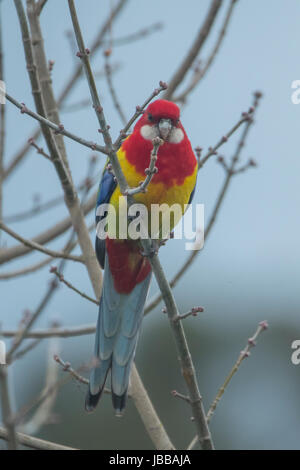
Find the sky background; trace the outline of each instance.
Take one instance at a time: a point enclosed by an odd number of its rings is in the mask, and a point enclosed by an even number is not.
[[[214,144],[238,121],[241,113],[251,105],[253,91],[260,90],[264,94],[242,156],[242,162],[254,157],[259,166],[234,178],[209,239],[195,262],[174,290],[181,312],[195,305],[203,305],[206,311],[195,319],[189,318],[185,324],[197,371],[201,391],[207,408],[250,335],[254,334],[258,321],[267,319],[270,325],[226,392],[211,426],[217,448],[234,449],[300,449],[299,367],[290,361],[292,342],[300,337],[299,300],[299,212],[300,202],[299,179],[300,168],[299,149],[300,106],[291,103],[292,81],[300,79],[299,44],[300,5],[298,1],[238,0],[229,29],[216,60],[182,110],[182,122],[194,147],[199,145],[205,149]],[[120,66],[113,77],[120,101],[128,118],[161,80],[168,81],[192,43],[210,4],[208,0],[163,0],[130,0],[113,26],[113,38],[119,38],[159,21],[163,26],[159,31],[136,42],[113,48],[111,62]],[[161,306],[145,319],[136,359],[149,393],[176,444],[183,449],[193,432],[185,404],[170,398],[170,389],[184,390],[168,323],[160,312]],[[60,391],[55,411],[60,414],[61,423],[45,427],[40,435],[62,443],[89,448],[152,448],[131,403],[121,424],[113,417],[108,397],[93,416],[87,416],[82,412],[84,389],[72,384]],[[54,171],[49,162],[32,151],[4,184],[4,218],[31,208],[34,194],[44,202],[62,193]],[[47,57],[55,61],[52,77],[57,96],[79,60],[71,52],[65,32],[72,28],[66,0],[49,0],[41,17]],[[12,1],[4,0],[2,4],[5,79],[8,93],[32,109],[33,104],[16,13]],[[33,275],[0,282],[0,317],[3,329],[15,328],[25,308],[35,309],[51,278],[46,268]],[[59,319],[65,326],[96,322],[97,309],[66,288],[61,287],[35,326],[47,326],[52,319]],[[47,347],[45,341],[13,369],[17,404],[22,405],[37,393],[42,383]],[[213,157],[199,173],[195,203],[205,203],[205,214],[208,219],[225,176]],[[6,164],[32,133],[35,123],[7,102],[7,138],[5,156]],[[109,0],[77,0],[76,4],[87,48],[110,8]],[[95,116],[90,108],[62,113],[61,119],[66,128],[90,140],[99,140]],[[10,226],[25,237],[32,237],[68,214],[62,205],[42,215]],[[62,341],[62,357],[76,366],[88,361],[93,349],[93,336]],[[161,251],[161,260],[169,278],[176,272],[188,255],[181,240],[172,240]],[[87,172],[90,151],[66,139],[67,148],[74,180],[79,183]],[[98,79],[97,84],[113,137],[117,136],[122,125],[112,104],[105,80]],[[92,294],[85,268],[74,264],[67,265],[65,276],[87,293]],[[225,0],[210,37],[200,57],[205,60],[214,44],[229,2]],[[0,273],[26,266],[43,258],[42,254],[34,254],[0,267]],[[88,98],[88,88],[85,80],[80,80],[68,100],[69,105]],[[239,135],[235,134],[220,153],[229,159],[234,152]],[[103,49],[93,59],[93,71],[101,70],[104,64]],[[13,246],[16,242],[4,233],[2,240],[5,246]],[[61,250],[65,236],[48,246]],[[105,158],[100,156],[97,168],[99,176]],[[151,295],[158,290],[152,282]]]

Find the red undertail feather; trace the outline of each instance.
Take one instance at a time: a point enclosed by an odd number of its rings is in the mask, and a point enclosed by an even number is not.
[[[139,246],[136,241],[126,240],[115,240],[107,238],[106,241],[106,245],[110,268],[114,282],[114,286],[117,292],[126,294],[130,293],[137,284],[143,281],[151,271],[151,267],[149,261],[141,255]]]

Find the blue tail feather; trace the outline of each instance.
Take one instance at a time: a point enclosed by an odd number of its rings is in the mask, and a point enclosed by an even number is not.
[[[117,414],[121,414],[125,407],[131,367],[135,354],[140,329],[143,316],[143,312],[151,278],[151,273],[141,282],[137,284],[129,294],[121,294],[116,291],[110,269],[107,254],[105,255],[105,267],[102,297],[100,301],[94,353],[97,363],[91,371],[89,389],[86,400],[86,407],[87,411],[91,411],[95,408],[102,393],[109,370],[111,369],[112,401]]]

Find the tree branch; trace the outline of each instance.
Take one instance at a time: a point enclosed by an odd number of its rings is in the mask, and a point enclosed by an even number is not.
[[[65,446],[40,439],[21,433],[15,433],[19,443],[23,445],[34,449],[43,450],[77,450],[77,449]],[[7,431],[2,427],[0,427],[0,438],[9,441],[9,436]]]
[[[99,305],[99,301],[96,300],[92,298],[83,292],[78,289],[64,278],[64,276],[59,272],[55,266],[52,266],[50,270],[51,273],[55,274],[55,275],[59,280],[59,281],[63,283],[69,288],[78,294],[82,297],[97,305]]]
[[[133,364],[131,374],[130,393],[146,429],[154,445],[157,450],[173,450],[175,449],[158,416],[151,402],[140,378],[135,364]]]
[[[169,83],[168,88],[164,94],[164,99],[171,100],[173,99],[173,95],[178,86],[181,84],[186,74],[192,65],[203,46],[207,38],[216,18],[218,12],[221,6],[222,2],[221,0],[212,0],[208,13],[203,24],[200,29],[196,38],[191,48],[179,67],[173,76]]]
[[[79,262],[84,263],[84,259],[82,256],[78,256],[67,254],[63,252],[60,252],[48,249],[37,243],[33,241],[31,241],[22,237],[18,234],[5,225],[4,223],[0,221],[0,229],[1,229],[8,234],[14,238],[19,241],[24,245],[34,250],[37,250],[54,258],[61,258]]]
[[[207,414],[207,420],[209,423],[213,415],[217,406],[234,375],[238,370],[241,364],[244,359],[250,356],[250,349],[256,345],[256,341],[258,337],[262,332],[268,328],[268,324],[267,321],[261,321],[256,331],[253,336],[249,338],[246,346],[244,350],[242,350],[236,362],[220,388],[218,392],[216,397],[210,407]],[[197,442],[197,436],[196,436],[189,445],[188,450],[193,449]]]
[[[38,0],[38,1],[35,6],[36,14],[39,16],[41,14],[42,10],[47,2],[47,0]]]
[[[206,62],[204,67],[199,66],[195,72],[190,83],[184,91],[177,96],[172,99],[176,102],[185,102],[186,98],[194,89],[199,83],[205,75],[208,70],[212,64],[218,52],[223,41],[231,18],[233,13],[234,7],[238,0],[231,0],[225,17],[224,22],[214,47]]]
[[[19,108],[22,114],[26,114],[58,133],[63,135],[80,144],[88,148],[102,153],[107,154],[106,148],[95,143],[82,138],[66,130],[62,124],[58,125],[49,120],[35,112],[27,108],[24,103],[19,102],[12,97],[6,93],[6,97],[8,101],[9,101],[13,104],[18,108]],[[31,146],[31,144],[28,145]]]
[[[118,113],[122,123],[125,127],[127,120],[124,112],[119,101],[116,90],[113,83],[112,76],[112,71],[111,66],[109,61],[109,57],[111,53],[111,49],[104,52],[106,60],[105,65],[105,74],[107,81],[108,86],[112,99],[115,108]]]
[[[36,236],[30,241],[41,245],[45,244],[53,240],[64,233],[72,226],[71,217],[66,217],[55,225]],[[32,248],[27,247],[22,244],[5,249],[0,249],[0,265],[7,262],[31,252]],[[96,191],[87,201],[82,208],[84,214],[88,214],[95,206],[97,193],[96,195]]]
[[[7,365],[0,365],[0,398],[3,420],[6,430],[6,432],[2,429],[5,433],[8,444],[8,450],[16,450],[18,447],[18,441],[15,428],[15,424],[13,418],[11,406],[11,402],[8,388],[7,371]],[[0,429],[0,437],[1,435],[1,427]]]
[[[60,328],[51,328],[31,331],[27,331],[24,335],[24,338],[28,338],[41,339],[53,337],[73,337],[92,334],[96,332],[96,327],[95,323],[90,325],[84,325],[72,327]],[[14,337],[18,334],[18,330],[1,330],[1,336],[9,338]]]

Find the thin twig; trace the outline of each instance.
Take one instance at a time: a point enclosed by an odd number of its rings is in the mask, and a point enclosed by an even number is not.
[[[12,344],[9,350],[6,355],[6,361],[8,365],[11,361],[13,356],[17,350],[35,322],[43,311],[45,307],[48,303],[51,297],[57,286],[57,283],[51,283],[46,291],[39,304],[35,311],[31,314],[29,318],[17,331]]]
[[[49,264],[53,261],[53,257],[50,257],[42,261],[20,269],[13,271],[8,272],[0,273],[0,280],[6,280],[22,276],[33,273],[40,269]],[[78,242],[78,240],[74,242],[70,244],[69,245],[69,240],[63,249],[62,251],[67,253],[68,254],[77,246]],[[88,227],[89,231],[89,232],[95,228],[95,223],[93,223]]]
[[[249,338],[246,347],[241,352],[236,362],[227,376],[223,384],[218,391],[218,392],[208,411],[207,416],[207,420],[209,423],[213,415],[217,406],[230,382],[239,368],[242,362],[245,358],[249,357],[250,353],[250,349],[254,347],[256,344],[257,339],[260,334],[268,328],[268,324],[267,321],[261,321],[259,324],[257,329],[253,336]],[[194,447],[197,442],[197,435],[188,446],[188,450],[190,450]]]
[[[134,362],[131,370],[130,393],[132,397],[146,429],[154,445],[157,450],[173,450],[175,449],[158,416],[151,402],[140,378]]]
[[[97,305],[99,305],[99,302],[86,294],[78,289],[64,278],[63,274],[60,273],[57,269],[57,267],[53,266],[50,270],[51,273],[55,274],[55,275],[59,280],[59,281],[63,283],[72,290],[84,298]]]
[[[56,353],[53,358],[56,362],[62,366],[63,370],[68,372],[74,379],[83,384],[87,385],[89,384],[89,380],[82,376],[76,371],[72,368],[70,363],[68,362],[64,362]]]
[[[63,252],[60,252],[48,249],[41,245],[31,240],[26,239],[21,236],[12,230],[8,227],[2,222],[0,220],[0,229],[1,229],[8,234],[26,246],[34,250],[37,250],[54,258],[62,258],[83,263],[84,263],[84,259],[82,256],[78,256],[67,254]]]
[[[112,38],[112,39],[109,44],[110,45],[115,47],[116,46],[122,46],[132,42],[134,42],[140,39],[143,39],[148,36],[162,29],[163,27],[163,23],[159,22],[158,22],[146,27],[145,27],[137,31],[126,36],[121,37],[117,38]],[[108,47],[108,43],[103,45]]]
[[[64,203],[64,196],[58,196],[47,201],[43,203],[37,202],[39,203],[35,205],[30,209],[26,210],[22,212],[12,214],[4,217],[3,220],[6,223],[11,223],[20,222],[28,219],[38,215],[43,212],[44,213],[53,208],[58,206],[60,204]],[[94,186],[98,178],[98,174],[96,178],[96,176],[89,180],[86,178],[75,188],[79,192],[83,191],[86,188],[87,184],[92,187]]]
[[[127,134],[131,127],[138,117],[142,114],[144,110],[151,101],[162,92],[162,91],[167,89],[167,85],[165,82],[161,81],[159,83],[159,88],[154,89],[152,93],[150,95],[141,106],[136,106],[136,110],[132,117],[129,120],[125,126],[120,132],[120,134],[116,141],[114,142],[113,147],[114,149],[118,150],[122,143],[122,141]]]
[[[11,362],[14,361],[18,360],[32,350],[37,346],[40,344],[40,339],[38,339],[31,341],[29,344],[15,354],[11,361]]]
[[[168,88],[164,94],[164,99],[173,100],[173,95],[178,86],[182,83],[183,79],[195,60],[197,56],[200,52],[207,38],[216,18],[218,12],[222,4],[222,0],[212,0],[210,7],[204,22],[199,31],[193,44],[188,53],[184,58],[182,62],[170,81]]]
[[[228,140],[239,128],[242,124],[251,120],[251,115],[255,111],[250,108],[251,112],[246,113],[242,113],[242,116],[238,122],[223,136],[221,138],[214,147],[210,147],[204,157],[199,160],[199,164],[198,165],[199,169],[203,167],[207,160],[212,156],[217,154],[217,150],[228,141]]]
[[[112,100],[116,110],[118,113],[122,123],[125,127],[127,120],[124,112],[119,101],[116,90],[113,83],[112,76],[112,69],[109,61],[109,57],[111,53],[111,50],[107,50],[106,52],[105,50],[105,56],[106,60],[105,63],[105,73],[109,90],[112,98]]]
[[[55,239],[59,236],[66,232],[72,225],[71,219],[70,217],[66,217],[52,227],[45,230],[38,235],[33,237],[31,241],[39,244],[43,245]],[[0,265],[6,262],[17,258],[32,251],[32,248],[25,246],[23,243],[18,245],[8,248],[0,250]],[[90,197],[84,205],[83,203],[82,209],[84,214],[88,214],[95,206],[96,202],[97,192],[94,192]]]
[[[44,259],[44,260],[26,267],[27,268],[23,268],[16,270],[13,271],[0,273],[0,280],[5,280],[14,279],[14,278],[33,273],[49,264],[53,261],[53,257],[48,257],[50,258]]]
[[[77,449],[69,447],[48,441],[47,441],[30,436],[29,435],[17,432],[16,435],[19,443],[27,447],[40,450],[77,450]],[[7,431],[2,427],[0,427],[0,439],[3,439],[9,441],[9,436]]]
[[[195,71],[194,75],[192,78],[191,82],[184,91],[177,96],[172,99],[176,102],[185,102],[187,97],[199,83],[205,75],[212,64],[218,52],[223,41],[231,18],[233,13],[234,7],[238,0],[231,0],[227,11],[225,17],[223,25],[221,29],[215,45],[213,49],[206,62],[204,67],[199,66]]]
[[[84,325],[72,327],[60,328],[50,328],[38,330],[28,331],[24,334],[24,338],[32,338],[41,339],[53,337],[64,337],[62,338],[70,337],[74,337],[93,334],[96,330],[96,324],[91,324],[89,325]],[[18,330],[1,330],[1,336],[9,338],[14,337],[18,334]]]
[[[52,338],[49,342],[47,356],[47,363],[45,384],[41,393],[41,396],[45,396],[45,399],[41,401],[41,402],[30,419],[18,426],[18,431],[32,435],[37,433],[40,429],[51,421],[51,417],[57,394],[58,388],[54,386],[57,382],[58,371],[53,362],[53,355],[59,353],[59,348],[58,339]],[[20,352],[15,355],[15,359],[20,353]],[[51,389],[51,393],[47,392]]]
[[[12,97],[6,93],[5,95],[8,101],[15,105],[16,107],[20,109],[22,114],[26,114],[60,134],[61,134],[88,148],[101,153],[107,154],[107,151],[105,147],[99,145],[94,142],[88,141],[66,130],[63,125],[58,125],[54,123],[42,116],[27,108],[24,103],[19,102]]]
[[[43,155],[46,159],[51,160],[51,157],[44,151],[42,147],[40,147],[36,144],[35,140],[31,138],[28,142],[32,147],[36,149],[38,154]]]
[[[189,316],[193,316],[195,317],[200,311],[201,313],[204,311],[203,307],[197,306],[199,307],[194,307],[189,311],[183,314],[180,314],[176,319],[175,317],[173,321],[178,321],[183,320],[189,317]]]

